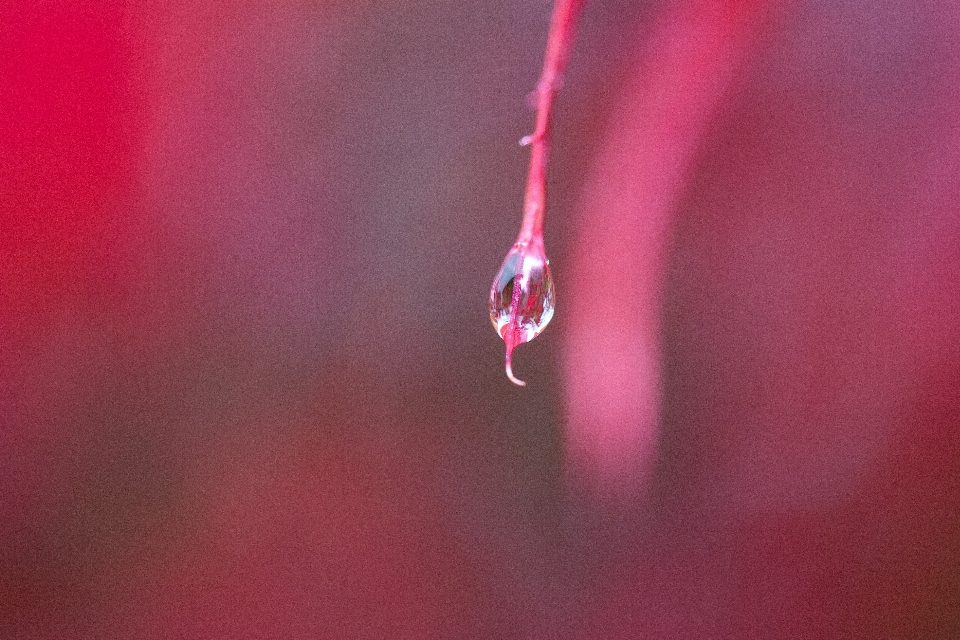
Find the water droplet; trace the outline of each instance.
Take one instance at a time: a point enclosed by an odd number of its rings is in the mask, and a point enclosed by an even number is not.
[[[516,243],[508,253],[499,272],[495,278],[491,289],[489,306],[492,323],[506,344],[506,374],[511,381],[520,386],[526,384],[514,376],[512,370],[512,352],[517,345],[530,341],[542,332],[554,314],[554,290],[548,262],[541,241]]]

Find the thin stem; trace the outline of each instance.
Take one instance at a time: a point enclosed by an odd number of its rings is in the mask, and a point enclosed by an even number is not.
[[[536,86],[537,100],[537,112],[534,133],[521,139],[521,144],[531,146],[531,158],[525,194],[523,220],[517,242],[542,241],[546,202],[546,184],[550,147],[551,112],[554,97],[561,87],[579,16],[586,0],[556,0],[550,25],[542,75]]]

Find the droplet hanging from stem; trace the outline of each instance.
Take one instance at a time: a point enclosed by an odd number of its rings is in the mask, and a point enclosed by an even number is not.
[[[546,327],[554,313],[554,290],[548,262],[541,242],[518,243],[508,253],[491,289],[490,304],[491,322],[506,344],[506,374],[511,381],[520,386],[526,384],[514,376],[512,369],[512,352],[517,345],[531,340]]]
[[[543,244],[543,228],[546,206],[546,183],[550,146],[551,109],[555,94],[559,90],[579,15],[585,0],[556,0],[549,33],[542,75],[536,87],[537,111],[534,133],[521,139],[521,144],[531,146],[531,159],[527,181],[522,224],[517,240],[507,255],[493,283],[490,294],[490,318],[506,345],[505,367],[508,380],[520,386],[526,385],[512,373],[512,355],[516,346],[531,340],[543,330],[554,314],[554,288]]]

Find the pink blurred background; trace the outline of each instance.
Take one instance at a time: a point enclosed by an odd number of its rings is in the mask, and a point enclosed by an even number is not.
[[[586,9],[558,107],[546,242],[558,285],[558,312],[546,333],[516,353],[516,371],[530,386],[516,389],[502,375],[502,345],[485,316],[489,283],[517,231],[527,155],[515,142],[533,125],[523,99],[537,80],[551,8],[541,0],[388,2],[14,1],[0,4],[0,638],[959,638],[960,618],[960,7],[951,0],[864,2],[853,0],[663,0],[634,3],[594,0]]]

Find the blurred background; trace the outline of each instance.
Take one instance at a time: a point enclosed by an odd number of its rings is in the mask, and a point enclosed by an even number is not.
[[[276,2],[16,0],[0,3],[0,638],[958,638],[960,626],[960,8],[951,0],[704,0],[591,1],[584,13],[556,116],[546,240],[557,285],[558,311],[544,335],[517,350],[514,369],[529,386],[514,388],[502,374],[503,345],[486,318],[489,285],[518,229],[528,152],[516,144],[533,126],[525,98],[538,78],[552,6],[540,0],[287,0]]]

